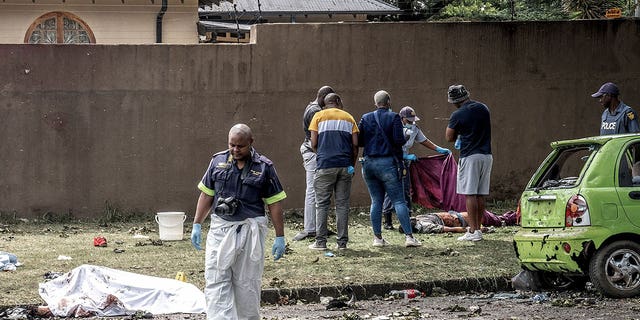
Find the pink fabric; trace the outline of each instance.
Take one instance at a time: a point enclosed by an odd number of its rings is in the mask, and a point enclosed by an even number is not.
[[[411,187],[412,201],[421,205],[427,208],[438,208],[445,211],[454,210],[459,212],[466,211],[465,196],[457,194],[456,190],[457,170],[457,163],[453,155],[437,155],[419,158],[418,161],[412,163],[410,167],[411,175]]]

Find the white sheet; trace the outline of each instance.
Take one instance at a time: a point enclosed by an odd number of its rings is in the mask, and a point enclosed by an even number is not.
[[[55,316],[65,317],[72,316],[78,317],[85,316],[108,316],[129,315],[139,311],[149,312],[153,314],[185,313],[204,313],[206,309],[204,293],[192,284],[172,279],[147,276],[99,266],[89,265],[82,265],[61,276],[48,282],[39,284],[39,293]]]

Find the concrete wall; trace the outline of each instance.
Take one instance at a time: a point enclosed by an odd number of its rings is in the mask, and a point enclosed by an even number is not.
[[[0,5],[0,43],[11,44],[24,43],[25,35],[31,25],[38,17],[49,12],[60,11],[72,13],[84,21],[94,33],[97,44],[151,44],[156,42],[156,25],[157,15],[160,10],[162,1],[140,0],[127,1],[115,0],[101,0],[97,1],[83,0],[72,0],[62,1],[46,0],[33,2],[26,0],[5,0]],[[197,24],[198,20],[196,0],[169,0],[166,13],[163,18],[163,43],[182,44],[198,44]]]
[[[473,97],[488,104],[492,111],[494,166],[492,178],[492,198],[515,198],[549,150],[549,141],[599,134],[600,105],[590,96],[605,80],[619,83],[625,103],[640,106],[640,20],[525,23],[408,23],[259,25],[254,31],[253,44],[231,45],[48,46],[44,45],[0,45],[0,110],[4,120],[0,130],[0,211],[16,211],[22,216],[34,216],[50,210],[88,216],[99,214],[107,201],[122,208],[147,211],[178,210],[193,213],[198,192],[196,187],[213,153],[225,148],[228,129],[235,122],[247,123],[254,129],[256,148],[273,160],[289,196],[285,203],[287,209],[303,206],[304,175],[298,150],[302,138],[301,113],[321,85],[330,84],[341,93],[347,110],[358,120],[362,114],[373,109],[373,94],[381,88],[390,91],[396,112],[404,105],[413,105],[422,119],[420,125],[433,142],[452,149],[452,144],[444,142],[444,132],[453,107],[446,102],[446,89],[452,83],[464,83]],[[353,186],[353,205],[364,206],[370,202],[359,172]],[[417,155],[432,154],[426,148],[415,147]]]

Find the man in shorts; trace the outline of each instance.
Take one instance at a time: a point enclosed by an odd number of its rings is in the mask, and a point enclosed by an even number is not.
[[[445,134],[447,141],[454,142],[456,149],[460,149],[460,156],[457,177],[457,193],[465,196],[467,209],[469,216],[468,222],[469,230],[463,235],[457,239],[461,241],[482,241],[482,232],[480,227],[482,220],[482,215],[485,210],[485,198],[489,193],[490,177],[493,160],[491,152],[491,132],[490,111],[485,104],[469,99],[469,93],[463,85],[451,85],[448,90],[448,102],[455,105],[457,110],[452,113]]]

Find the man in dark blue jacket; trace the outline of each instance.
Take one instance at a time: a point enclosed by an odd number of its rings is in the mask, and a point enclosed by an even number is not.
[[[358,145],[363,147],[363,155],[364,159],[362,173],[371,197],[370,218],[374,235],[373,246],[380,247],[388,245],[387,241],[382,238],[382,207],[385,193],[388,194],[394,206],[397,217],[406,234],[405,247],[412,247],[421,246],[420,242],[413,237],[410,225],[409,212],[404,195],[401,179],[406,172],[402,160],[402,147],[405,142],[402,123],[399,115],[390,110],[391,102],[389,94],[385,91],[378,91],[374,96],[374,100],[377,110],[364,114],[359,123],[360,132]]]

